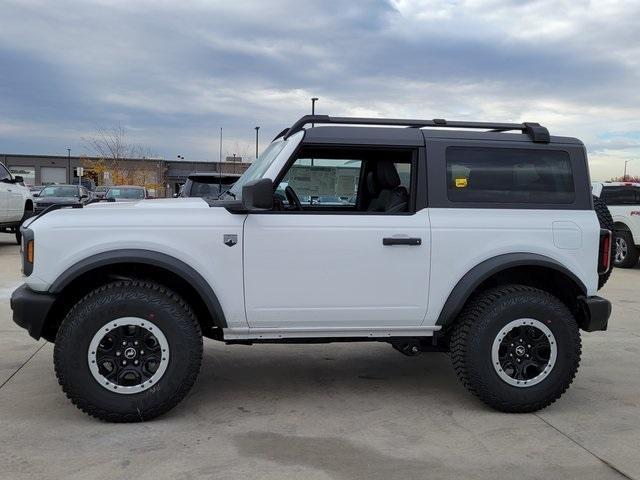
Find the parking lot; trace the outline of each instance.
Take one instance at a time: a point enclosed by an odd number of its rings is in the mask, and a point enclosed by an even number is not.
[[[405,358],[386,344],[273,345],[229,346],[205,339],[205,354],[199,379],[186,400],[163,417],[145,424],[106,424],[90,418],[71,405],[58,386],[52,367],[52,344],[34,340],[12,322],[9,301],[10,292],[20,284],[18,248],[10,235],[0,234],[0,476],[13,479],[28,478],[244,478],[369,479],[506,478],[589,479],[640,478],[640,332],[640,269],[616,270],[601,294],[615,304],[608,331],[583,335],[583,354],[580,372],[569,390],[556,404],[535,414],[511,415],[491,411],[459,385],[446,353]]]

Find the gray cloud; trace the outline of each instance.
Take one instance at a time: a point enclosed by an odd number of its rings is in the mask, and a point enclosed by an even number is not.
[[[264,142],[309,109],[309,96],[320,96],[320,113],[539,121],[560,134],[578,136],[589,145],[594,178],[616,175],[624,159],[638,158],[640,54],[640,37],[635,24],[640,8],[636,2],[590,2],[462,0],[326,1],[179,2],[69,1],[4,1],[0,17],[0,151],[63,153],[68,146],[79,152],[82,138],[99,126],[124,125],[132,139],[171,159],[179,152],[189,158],[216,159],[218,127],[225,126],[227,150],[244,148],[252,142],[254,125],[261,125]]]

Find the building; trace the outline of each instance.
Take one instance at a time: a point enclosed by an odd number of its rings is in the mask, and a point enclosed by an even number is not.
[[[23,177],[26,185],[44,185],[52,183],[77,183],[76,168],[80,166],[84,168],[84,177],[96,185],[111,185],[125,178],[127,183],[143,185],[152,191],[159,197],[170,197],[177,193],[189,174],[193,172],[220,172],[220,168],[223,173],[243,173],[251,164],[242,162],[240,157],[234,157],[234,161],[223,162],[191,161],[156,159],[122,159],[117,162],[117,173],[112,161],[94,157],[12,154],[0,154],[0,159],[14,175],[19,175]]]

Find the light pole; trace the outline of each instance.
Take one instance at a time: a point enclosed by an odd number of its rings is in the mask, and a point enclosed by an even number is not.
[[[311,106],[311,114],[314,115],[315,115],[315,102],[320,98],[315,97],[311,98],[311,100],[312,105]],[[313,122],[312,124],[312,128],[314,126]]]
[[[629,162],[629,160],[625,160],[624,166],[624,170],[623,181],[626,181],[627,179],[627,165]]]
[[[219,163],[218,167],[219,171],[219,194],[222,194],[222,151],[223,133],[223,129],[224,128],[220,127],[220,131],[219,150]]]
[[[256,126],[255,128],[256,134],[255,157],[257,161],[258,156],[259,142],[259,132],[260,126]]]
[[[311,98],[312,105],[311,106],[311,114],[314,115],[315,115],[315,102],[320,98],[316,97],[312,97],[314,98]],[[314,160],[312,157],[310,164],[311,162],[311,166],[314,166]],[[313,123],[311,124],[312,128],[313,128],[315,124]]]

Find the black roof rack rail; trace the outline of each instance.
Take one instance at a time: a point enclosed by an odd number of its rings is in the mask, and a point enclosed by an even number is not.
[[[326,115],[305,115],[292,125],[284,135],[281,133],[277,138],[283,135],[285,140],[295,133],[302,130],[304,126],[311,123],[322,124],[363,125],[398,126],[403,126],[412,128],[435,127],[441,127],[465,129],[487,129],[494,132],[502,132],[519,130],[530,136],[533,142],[540,143],[549,143],[550,137],[548,130],[539,124],[530,122],[518,123],[504,123],[457,121],[450,121],[443,119],[422,120],[414,119],[393,119],[349,117],[333,117]]]

